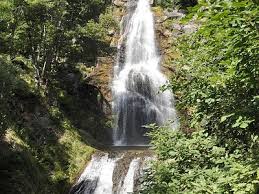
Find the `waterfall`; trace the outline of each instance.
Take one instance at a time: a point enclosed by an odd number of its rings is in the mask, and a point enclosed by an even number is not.
[[[146,151],[116,151],[118,152],[102,153],[98,153],[92,156],[92,159],[80,177],[77,183],[73,187],[70,192],[70,194],[125,194],[134,193],[136,186],[136,180],[141,176],[143,172],[143,168],[147,167],[147,166],[152,158],[150,152]]]
[[[159,88],[167,83],[167,79],[160,71],[160,57],[157,50],[155,38],[154,23],[153,15],[150,8],[149,0],[139,0],[135,9],[130,8],[126,17],[123,22],[121,43],[118,47],[119,50],[117,63],[114,69],[114,78],[112,87],[114,100],[113,107],[114,115],[116,115],[116,127],[114,128],[113,139],[115,145],[131,145],[148,144],[148,138],[144,136],[147,130],[144,126],[153,123],[160,125],[166,123],[169,119],[173,119],[172,127],[176,127],[176,115],[173,103],[173,98],[170,91],[161,92]]]
[[[133,193],[134,189],[134,177],[137,170],[138,169],[139,169],[140,158],[135,158],[137,159],[133,159],[130,164],[129,169],[125,178],[123,182],[124,182],[121,189],[120,188],[118,194],[124,194]]]
[[[70,193],[77,194],[112,194],[113,184],[112,180],[113,174],[113,170],[115,166],[116,160],[118,160],[118,158],[110,158],[108,154],[108,153],[104,155],[93,155],[92,159],[80,177],[77,184],[73,187]]]
[[[154,123],[161,125],[172,118],[172,128],[177,126],[176,115],[173,102],[173,97],[170,91],[161,92],[159,88],[167,83],[167,79],[160,71],[160,57],[156,46],[153,15],[150,8],[149,0],[138,0],[137,4],[134,0],[130,0],[128,3],[128,13],[124,18],[122,23],[121,38],[118,48],[118,55],[117,62],[114,68],[114,78],[112,87],[114,100],[113,101],[113,110],[116,117],[116,124],[113,135],[114,144],[117,148],[122,147],[129,149],[129,146],[148,145],[148,138],[144,136],[147,130],[144,125]],[[136,192],[137,180],[142,174],[149,161],[153,159],[152,154],[148,150],[142,151],[113,151],[105,154],[99,153],[93,156],[91,161],[79,179],[77,183],[71,190],[70,194],[126,194]]]

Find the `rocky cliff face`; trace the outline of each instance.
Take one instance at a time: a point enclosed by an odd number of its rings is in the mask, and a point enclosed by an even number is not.
[[[177,40],[181,35],[186,33],[190,33],[196,30],[198,26],[194,22],[190,22],[186,24],[182,24],[180,21],[186,14],[184,10],[172,9],[174,10],[163,9],[160,7],[153,7],[153,10],[155,17],[157,35],[157,39],[160,46],[161,60],[161,64],[162,70],[168,77],[172,75],[174,71],[175,71],[174,66],[171,62],[178,58],[179,54],[176,49]]]

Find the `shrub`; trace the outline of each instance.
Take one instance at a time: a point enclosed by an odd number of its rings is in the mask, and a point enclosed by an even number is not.
[[[206,133],[202,131],[196,132],[191,135],[187,135],[179,131],[173,131],[166,127],[154,127],[155,130],[151,133],[152,140],[158,159],[153,163],[152,168],[145,173],[145,181],[142,185],[141,194],[150,194],[191,193],[195,194],[208,193],[257,193],[259,188],[258,153],[258,148],[259,142],[257,138],[252,142],[249,149],[245,149],[241,146],[229,151],[228,146],[220,146],[216,137],[210,136]]]
[[[171,8],[175,8],[175,6],[178,6],[182,8],[186,8],[187,7],[196,5],[199,2],[196,0],[157,0],[156,3],[157,5],[161,5],[162,7]]]
[[[202,127],[210,133],[216,134],[224,139],[231,139],[235,138],[245,143],[250,141],[251,134],[258,133],[259,123],[259,63],[259,36],[258,31],[259,7],[251,1],[227,1],[203,1],[200,5],[196,7],[194,13],[202,25],[196,33],[183,37],[179,45],[181,53],[181,59],[176,62],[178,71],[172,79],[172,87],[180,99],[179,105],[185,109],[187,109],[191,116],[191,127],[196,128]]]

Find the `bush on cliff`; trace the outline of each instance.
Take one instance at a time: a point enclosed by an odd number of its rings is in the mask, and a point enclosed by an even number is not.
[[[177,46],[181,56],[177,61],[172,61],[175,70],[171,80],[171,85],[167,87],[172,89],[176,95],[178,109],[185,117],[180,118],[185,122],[182,128],[187,134],[180,131],[172,131],[167,127],[157,128],[151,133],[152,143],[157,153],[158,159],[147,173],[142,192],[151,194],[166,193],[240,193],[255,194],[259,192],[259,169],[258,157],[259,143],[258,139],[259,119],[259,30],[259,7],[257,1],[241,0],[206,1],[201,0],[198,5],[191,9],[189,14],[181,23],[196,21],[199,25],[197,32],[183,36]],[[193,133],[190,131],[198,131]]]

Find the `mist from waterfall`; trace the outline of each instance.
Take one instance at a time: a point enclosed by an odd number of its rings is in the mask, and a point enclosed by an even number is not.
[[[160,71],[160,57],[157,50],[155,36],[153,15],[151,11],[149,0],[139,0],[135,9],[132,14],[129,13],[127,17],[125,17],[122,29],[122,40],[120,45],[119,43],[119,54],[117,63],[115,67],[115,73],[112,87],[114,100],[113,105],[114,114],[116,115],[116,127],[114,128],[113,139],[115,145],[133,145],[148,144],[148,138],[144,136],[147,130],[144,125],[155,123],[159,125],[163,124],[171,118],[173,127],[177,127],[176,115],[173,102],[173,97],[170,91],[161,92],[160,87],[167,83],[167,79]]]

